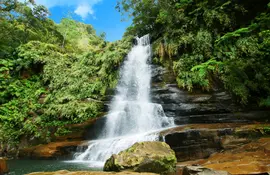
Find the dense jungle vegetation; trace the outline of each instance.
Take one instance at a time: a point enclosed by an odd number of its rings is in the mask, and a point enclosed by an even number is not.
[[[35,5],[34,2],[22,3],[12,0],[1,0],[0,9],[0,100],[0,141],[3,146],[8,145],[17,145],[24,136],[29,140],[38,138],[44,142],[49,141],[52,135],[61,135],[69,132],[64,128],[68,124],[74,124],[83,122],[90,118],[94,118],[100,113],[102,105],[101,101],[108,87],[113,88],[117,83],[117,71],[123,59],[129,50],[131,45],[130,39],[125,38],[121,41],[111,43],[106,41],[103,33],[98,37],[92,26],[77,22],[69,18],[63,19],[60,24],[56,24],[47,17],[49,12],[44,6]],[[28,7],[31,3],[32,8]]]
[[[70,132],[65,129],[65,125],[80,123],[95,117],[100,113],[102,106],[101,102],[108,88],[116,87],[118,76],[118,69],[131,46],[131,40],[133,36],[150,33],[152,38],[154,55],[154,63],[163,65],[174,71],[179,87],[191,90],[197,88],[211,90],[221,86],[226,88],[243,106],[252,103],[266,107],[270,107],[270,0],[128,0],[119,1],[116,8],[122,13],[127,13],[132,17],[133,23],[127,30],[122,40],[114,42],[106,42],[104,33],[98,36],[92,26],[77,22],[68,17],[63,19],[59,25],[48,18],[49,11],[43,6],[37,5],[31,0],[27,3],[20,3],[15,0],[0,0],[0,7],[0,144],[5,145],[17,145],[24,136],[31,140],[38,138],[49,142],[52,135],[62,135]]]
[[[172,69],[176,74],[179,87],[185,88],[191,91],[193,88],[202,88],[205,90],[211,90],[219,86],[223,86],[235,96],[239,102],[245,105],[251,102],[255,103],[261,106],[270,106],[270,18],[270,4],[269,0],[165,0],[144,0],[140,1],[136,0],[122,0],[117,7],[120,12],[127,13],[133,17],[133,24],[129,28],[126,35],[143,35],[147,33],[151,33],[155,55],[155,62],[166,66]]]

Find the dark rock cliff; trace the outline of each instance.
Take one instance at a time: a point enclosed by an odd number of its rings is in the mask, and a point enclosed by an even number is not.
[[[217,123],[240,122],[265,121],[270,118],[270,112],[257,109],[245,108],[235,103],[231,95],[223,89],[216,89],[210,92],[204,92],[200,90],[195,90],[192,92],[178,88],[175,80],[175,76],[170,72],[164,68],[160,66],[152,65],[152,78],[151,97],[153,103],[158,103],[162,105],[165,112],[168,117],[174,117],[176,125],[195,123]]]

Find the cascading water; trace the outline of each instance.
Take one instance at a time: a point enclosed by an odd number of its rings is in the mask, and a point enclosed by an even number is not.
[[[81,153],[76,153],[75,158],[76,161],[90,161],[92,166],[103,166],[104,162],[113,154],[115,154],[129,147],[136,142],[143,141],[153,141],[158,139],[158,135],[156,131],[166,127],[170,127],[174,125],[172,119],[166,117],[162,107],[160,104],[151,103],[149,99],[151,78],[151,68],[149,64],[151,57],[151,48],[149,34],[141,38],[137,38],[137,43],[130,52],[120,71],[120,79],[117,88],[117,92],[110,106],[111,108],[106,118],[106,122],[103,131],[100,135],[98,140],[90,141],[87,150]]]

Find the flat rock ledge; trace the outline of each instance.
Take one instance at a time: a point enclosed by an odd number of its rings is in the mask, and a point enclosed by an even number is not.
[[[71,154],[71,152],[75,152],[78,146],[82,146],[81,147],[84,145],[87,146],[87,142],[85,141],[62,141],[58,142],[52,142],[48,144],[44,145],[40,145],[22,149],[19,152],[19,157],[22,158],[26,158],[45,159],[56,159],[60,157],[67,156]]]
[[[117,172],[119,173],[113,172],[96,172],[80,171],[72,172],[64,170],[60,171],[52,172],[41,172],[31,173],[27,175],[64,175],[62,174],[67,175],[157,175],[153,173],[144,173],[128,172]]]

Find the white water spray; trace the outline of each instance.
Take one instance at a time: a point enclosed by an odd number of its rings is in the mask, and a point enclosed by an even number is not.
[[[117,88],[117,92],[110,106],[110,110],[107,116],[105,125],[103,131],[100,135],[98,140],[90,141],[89,144],[88,149],[82,153],[75,153],[75,161],[90,161],[92,166],[103,166],[104,162],[113,154],[119,153],[121,151],[140,141],[153,141],[158,139],[157,130],[167,127],[170,127],[174,125],[172,119],[166,117],[162,107],[160,104],[151,103],[149,99],[151,78],[151,68],[149,64],[151,57],[151,48],[149,34],[141,38],[137,38],[137,45],[134,46],[130,52],[120,71],[120,79]]]

